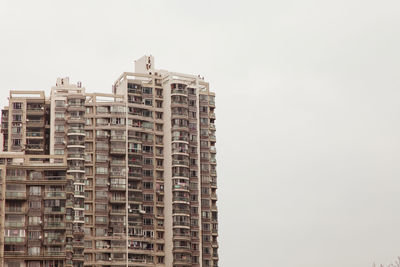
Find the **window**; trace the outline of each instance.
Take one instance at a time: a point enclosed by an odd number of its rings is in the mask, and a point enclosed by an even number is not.
[[[106,167],[96,167],[96,174],[108,174],[108,168]]]
[[[54,152],[55,155],[64,155],[64,149],[55,149]]]
[[[55,132],[64,132],[64,128],[65,130],[64,125],[56,125],[55,128]]]
[[[22,103],[20,102],[14,102],[13,104],[13,108],[16,109],[22,109]]]
[[[153,195],[151,194],[143,194],[143,200],[146,201],[151,201],[149,202],[153,201]]]
[[[144,165],[153,165],[153,159],[151,158],[144,158],[143,161]]]
[[[97,113],[108,113],[108,107],[104,106],[98,106],[97,109]]]
[[[22,116],[20,115],[13,115],[13,121],[16,122],[21,122],[22,120]]]
[[[12,145],[15,146],[21,146],[21,139],[12,139]]]
[[[28,254],[31,255],[40,255],[40,247],[29,247],[28,250]]]
[[[108,155],[100,154],[96,154],[96,161],[99,162],[104,162],[108,161]]]
[[[105,216],[96,216],[96,223],[107,223],[107,217]]]
[[[143,218],[143,225],[153,225],[153,219],[149,218]]]
[[[21,133],[21,129],[22,129],[19,123],[18,126],[15,125],[14,124],[12,128],[12,132],[13,134],[17,134]]]
[[[64,138],[62,137],[55,137],[55,144],[63,144],[64,142]]]
[[[65,113],[60,112],[56,112],[55,114],[55,118],[64,118],[65,117]]]
[[[31,185],[30,190],[29,192],[31,196],[40,196],[41,194],[41,187],[39,186],[32,186]]]
[[[41,222],[41,217],[35,216],[33,217],[29,217],[28,221],[29,225],[39,225]]]
[[[63,100],[56,100],[55,103],[56,103],[56,107],[65,107],[66,102]]]
[[[144,104],[148,106],[152,106],[152,99],[144,99]]]
[[[41,202],[39,201],[30,201],[29,203],[29,207],[32,209],[40,209],[41,207]]]
[[[143,93],[146,94],[152,94],[152,88],[150,87],[143,87],[142,90]]]

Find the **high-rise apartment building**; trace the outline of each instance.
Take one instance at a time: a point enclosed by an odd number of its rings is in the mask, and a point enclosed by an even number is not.
[[[154,60],[152,56],[145,56],[135,62],[135,72],[122,74],[113,85],[112,94],[87,93],[80,83],[71,84],[68,78],[59,78],[48,97],[41,91],[10,91],[9,106],[2,109],[2,140],[3,150],[0,154],[0,267],[164,266],[173,267],[183,267],[218,266],[218,218],[216,190],[215,110],[214,93],[210,92],[208,84],[202,77],[154,69]]]

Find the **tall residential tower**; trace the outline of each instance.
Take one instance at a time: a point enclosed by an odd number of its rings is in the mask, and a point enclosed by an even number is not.
[[[218,266],[218,218],[216,190],[215,110],[214,93],[210,92],[208,83],[201,77],[155,69],[153,56],[144,56],[135,62],[135,72],[122,74],[114,84],[110,94],[86,92],[81,83],[71,84],[68,78],[59,78],[48,97],[41,91],[10,91],[9,105],[2,110],[2,151],[0,155],[0,267],[154,266],[183,267]]]

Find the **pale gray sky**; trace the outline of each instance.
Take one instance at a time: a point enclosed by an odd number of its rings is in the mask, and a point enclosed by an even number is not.
[[[372,266],[373,262],[389,264],[400,254],[400,163],[400,74],[400,1],[317,0],[245,1],[105,1],[97,0],[41,1],[0,0],[0,104],[4,105],[9,89],[49,90],[59,76],[70,76],[73,82],[82,81],[88,91],[111,92],[111,85],[122,71],[133,71],[133,60],[145,54],[154,54],[157,68],[204,75],[217,95],[217,135],[220,224],[220,267],[262,266],[271,267],[357,267]]]

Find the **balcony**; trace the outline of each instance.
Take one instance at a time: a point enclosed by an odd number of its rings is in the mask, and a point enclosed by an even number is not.
[[[45,251],[44,254],[44,256],[60,256],[64,257],[65,255],[65,251]]]
[[[111,204],[112,203],[125,203],[126,201],[126,199],[121,197],[122,198],[112,198],[109,200]]]
[[[126,140],[126,136],[124,135],[111,135],[111,141],[124,141]]]
[[[44,225],[44,229],[65,229],[65,223],[63,222],[46,222]]]
[[[54,181],[58,181],[65,180],[65,176],[52,176],[46,175],[45,178],[45,180]]]
[[[113,154],[124,154],[126,153],[126,149],[125,147],[121,148],[123,147],[115,147],[111,146],[110,153]]]
[[[125,190],[126,188],[125,184],[111,184],[110,186],[110,190]]]
[[[172,96],[174,94],[185,95],[185,97],[188,93],[186,89],[180,89],[174,88],[176,89],[172,89],[171,92]]]
[[[85,136],[85,130],[83,129],[68,129],[68,131],[67,135],[78,135]]]
[[[173,197],[173,202],[184,202],[189,203],[189,198],[187,197]]]
[[[189,173],[187,172],[175,172],[171,175],[174,177],[182,177],[189,178]]]
[[[63,244],[65,243],[65,239],[62,237],[57,238],[53,238],[49,237],[50,238],[45,238],[44,240],[44,244],[47,245]]]
[[[42,107],[31,107],[27,106],[27,114],[34,115],[40,115],[44,113],[44,108]]]
[[[44,212],[45,213],[65,213],[65,207],[55,206],[51,207],[45,207]]]
[[[125,165],[126,163],[126,161],[124,160],[111,160],[111,165]]]
[[[85,141],[75,140],[68,140],[68,142],[67,146],[78,146],[85,147]]]
[[[142,173],[134,172],[129,172],[128,174],[128,178],[141,178],[142,177]]]
[[[44,148],[43,149],[43,144],[27,144],[26,147],[27,149],[32,150],[43,150]]]
[[[21,181],[25,180],[25,176],[6,176],[6,180],[9,181]]]
[[[189,166],[189,160],[173,160],[172,163],[172,165],[180,165]]]
[[[16,214],[25,213],[25,208],[13,206],[6,206],[5,208],[5,212],[8,214]]]
[[[173,213],[176,214],[183,214],[190,215],[190,210],[188,209],[173,209]]]
[[[44,124],[44,120],[36,120],[28,119],[26,120],[27,126],[28,127],[42,127]]]
[[[67,122],[70,123],[85,123],[85,118],[83,117],[74,117],[71,116],[67,117]]]
[[[85,170],[83,166],[68,166],[68,168],[67,172],[74,171],[79,172],[83,172],[84,174]]]
[[[62,198],[66,198],[66,194],[65,192],[61,192],[55,191],[57,192],[45,192],[45,193],[44,197],[47,198],[57,198],[55,199]]]
[[[26,197],[26,193],[25,191],[21,192],[13,191],[6,191],[6,198],[9,199],[25,199]]]
[[[67,160],[84,160],[85,154],[81,153],[73,153],[75,154],[69,153],[67,156]]]
[[[4,238],[4,242],[7,243],[24,243],[26,241],[25,238],[26,237],[6,237],[6,235]]]
[[[5,226],[8,227],[23,227],[25,226],[25,222],[23,221],[5,221]]]
[[[27,138],[43,138],[44,135],[43,132],[27,132],[26,135]]]
[[[188,258],[174,259],[174,264],[183,264],[190,265],[192,262],[191,258],[188,254]]]
[[[174,185],[173,186],[173,190],[177,190],[176,189],[180,190],[184,189],[182,190],[187,190],[191,189],[189,187],[189,185],[183,184],[176,184]]]
[[[80,191],[74,191],[74,197],[79,197],[84,198],[85,196],[84,192]]]
[[[142,202],[143,200],[143,198],[141,197],[129,197],[128,200],[130,202]]]

